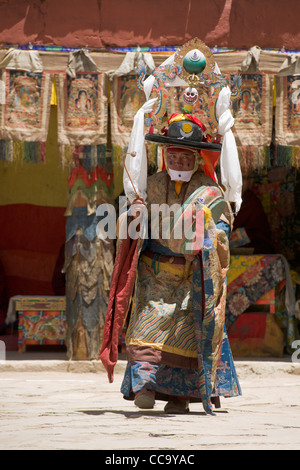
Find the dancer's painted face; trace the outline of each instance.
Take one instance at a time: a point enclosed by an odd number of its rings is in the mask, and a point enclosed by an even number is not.
[[[169,147],[166,152],[166,157],[168,168],[178,171],[190,171],[194,169],[195,161],[195,156],[194,152],[188,149],[180,148],[173,148]]]

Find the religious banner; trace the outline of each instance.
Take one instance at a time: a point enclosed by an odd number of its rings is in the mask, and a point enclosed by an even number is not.
[[[138,75],[129,74],[113,78],[111,85],[110,100],[111,130],[111,138],[114,167],[114,178],[116,194],[120,194],[123,189],[123,168],[122,155],[126,153],[129,142],[135,115],[145,102],[145,94],[138,86]],[[147,145],[149,169],[155,171],[157,166],[156,161],[156,150],[157,146],[154,144]],[[149,131],[149,123],[147,126],[147,115],[145,121],[145,132]]]
[[[270,145],[272,134],[272,87],[271,78],[268,74],[254,73],[238,73],[226,73],[226,79],[231,91],[232,114],[235,120],[233,131],[238,146],[266,146]],[[207,129],[207,133],[214,137],[216,136],[218,123],[215,110],[218,93],[220,89],[212,85],[208,86],[198,87],[199,98],[197,102],[194,106],[194,112],[203,123]],[[183,96],[185,87],[177,87],[170,92],[168,110],[168,114],[175,112],[182,112],[184,105]]]
[[[144,53],[137,51],[135,52],[127,52],[121,64],[117,70],[113,70],[107,73],[110,83],[110,115],[111,137],[112,155],[114,167],[114,180],[115,194],[118,195],[123,191],[123,173],[124,169],[123,164],[122,157],[126,152],[128,147],[135,115],[144,104],[146,100],[143,88],[142,78],[147,74],[151,73],[155,66],[151,53]],[[147,146],[149,165],[153,166],[151,162],[155,160],[156,154],[153,158],[153,145]],[[147,128],[147,120],[146,118],[145,132]]]
[[[58,143],[61,145],[97,145],[106,144],[107,138],[107,98],[105,88],[106,79],[104,73],[92,72],[77,72],[74,78],[67,73],[56,75],[58,115]]]
[[[98,360],[102,340],[104,324],[107,307],[110,282],[113,267],[114,251],[113,241],[104,241],[99,239],[96,234],[96,227],[100,217],[95,214],[88,216],[86,207],[75,207],[72,217],[68,217],[66,228],[65,259],[63,271],[66,275],[66,314],[68,328],[66,338],[67,354],[69,359]]]
[[[145,102],[145,96],[143,91],[138,88],[137,81],[138,76],[131,74],[114,78],[111,85],[110,101],[111,121],[111,132],[112,144],[124,147],[128,146],[133,123],[134,117],[137,112]]]
[[[105,162],[98,160],[96,164],[92,161],[89,162],[89,153],[95,146],[76,148],[80,153],[77,165],[69,169],[68,186],[69,187],[67,208],[65,214],[67,216],[71,216],[74,208],[78,205],[82,205],[86,206],[88,216],[95,213],[98,205],[106,203],[113,203],[114,180],[113,167],[111,160],[108,156]],[[77,157],[73,157],[75,162]]]
[[[24,161],[35,161],[39,160],[36,155],[45,145],[47,138],[49,122],[51,93],[53,76],[49,73],[43,71],[42,63],[36,51],[21,51],[10,49],[0,64],[0,126],[1,154],[1,158],[7,160],[13,160],[14,151],[18,143],[22,143],[21,153],[25,154]],[[35,154],[32,159],[31,154]]]
[[[272,82],[273,77],[264,73],[243,73],[239,74],[233,73],[228,75],[231,90],[232,112],[235,122],[233,128],[233,132],[238,146],[270,146],[272,135]]]
[[[278,145],[289,146],[300,146],[300,75],[288,75],[286,76],[276,76],[276,101],[275,124],[275,140]]]
[[[66,276],[66,315],[68,328],[66,340],[67,354],[70,359],[85,359],[89,360],[98,358],[101,345],[104,321],[106,310],[114,248],[113,241],[100,240],[97,235],[97,225],[100,219],[97,213],[97,208],[102,204],[113,203],[113,170],[111,161],[106,152],[106,146],[97,145],[65,146],[73,152],[69,159],[68,192],[68,200],[65,213],[66,219],[66,235],[64,255],[65,262],[63,270]]]
[[[124,148],[128,146],[133,123],[135,115],[145,102],[145,94],[143,90],[143,85],[142,81],[145,77],[146,73],[150,73],[156,67],[151,54],[144,53],[138,52],[128,52],[125,56],[123,61],[118,69],[107,73],[110,81],[110,104],[111,126],[111,134],[112,144],[120,146]]]
[[[65,212],[66,220],[65,262],[63,270],[66,276],[66,313],[68,330],[66,340],[67,354],[70,359],[94,359],[98,357],[101,344],[104,319],[106,312],[106,300],[110,274],[108,267],[112,262],[113,244],[107,245],[97,238],[96,229],[98,221],[96,212],[99,205],[112,200],[113,176],[112,166],[107,158],[107,105],[106,76],[98,70],[97,66],[86,50],[79,50],[69,54],[68,66],[64,73],[56,73],[56,84],[58,123],[58,141],[61,163],[69,167],[68,185],[69,189],[67,207]],[[109,263],[107,264],[106,248],[108,249]]]

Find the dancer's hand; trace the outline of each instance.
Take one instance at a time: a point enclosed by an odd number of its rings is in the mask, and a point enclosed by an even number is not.
[[[138,198],[134,199],[131,204],[130,212],[133,217],[135,218],[139,217],[145,208],[146,207],[146,203],[142,196]],[[131,209],[132,207],[132,211]]]
[[[134,199],[131,204],[131,205],[136,204],[141,204],[146,205],[145,201],[144,201],[143,197],[138,196],[140,197],[135,199]]]

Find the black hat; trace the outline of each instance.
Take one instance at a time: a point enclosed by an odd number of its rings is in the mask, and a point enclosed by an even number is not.
[[[191,115],[186,116],[184,115],[176,114],[171,116],[169,121],[170,123],[166,135],[162,135],[151,133],[147,133],[144,140],[164,145],[174,145],[182,147],[186,147],[196,149],[206,149],[220,152],[221,148],[221,143],[216,143],[208,142],[204,135],[205,127],[196,117]]]

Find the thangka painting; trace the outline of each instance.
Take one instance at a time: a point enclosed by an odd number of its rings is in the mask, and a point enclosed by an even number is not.
[[[276,100],[275,123],[275,135],[276,143],[280,145],[292,146],[295,145],[300,145],[300,76],[283,76],[281,77],[276,77]]]
[[[105,91],[105,79],[104,74],[98,73],[91,73],[79,72],[74,78],[66,74],[60,74],[56,75],[57,85],[58,123],[58,140],[59,144],[68,145],[96,145],[105,144],[107,139],[107,99]]]
[[[232,129],[235,136],[237,145],[240,146],[250,145],[257,146],[267,146],[271,144],[272,130],[272,93],[271,78],[268,74],[254,73],[243,73],[239,75],[233,74],[229,74],[229,81],[232,93],[231,97],[232,107],[232,114],[235,121]]]
[[[128,147],[131,132],[135,115],[137,112],[146,101],[144,92],[138,88],[137,83],[138,75],[124,75],[113,79],[110,97],[111,99],[111,132],[112,144],[124,147]]]
[[[45,142],[47,138],[49,119],[52,79],[52,75],[42,72],[31,72],[19,70],[6,69],[2,71],[2,81],[5,85],[5,90],[2,96],[0,123],[0,138],[3,140],[39,142]]]
[[[123,165],[122,156],[127,150],[129,143],[135,115],[146,101],[145,93],[138,86],[138,74],[130,74],[114,77],[111,83],[110,100],[111,137],[114,169],[114,185],[116,194],[123,192]],[[148,169],[149,173],[157,170],[157,144],[147,144]],[[147,122],[147,115],[145,115],[145,132],[148,132],[150,123]]]

